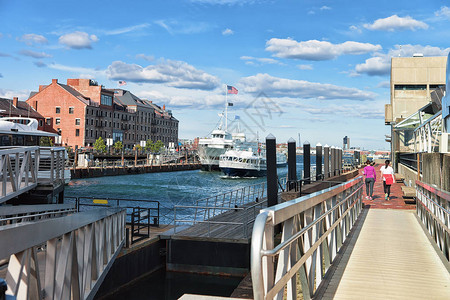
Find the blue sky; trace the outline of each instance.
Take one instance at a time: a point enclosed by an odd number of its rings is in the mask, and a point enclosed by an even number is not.
[[[350,137],[352,145],[365,148],[390,149],[383,136],[390,131],[384,124],[384,104],[389,103],[389,79],[390,57],[422,53],[426,56],[443,56],[449,53],[450,27],[450,10],[445,1],[412,2],[408,1],[293,1],[245,0],[111,1],[16,1],[0,0],[0,96],[26,100],[30,91],[37,90],[40,84],[49,84],[54,77],[65,83],[67,78],[92,78],[109,88],[117,88],[119,79],[127,82],[125,88],[139,96],[169,108],[180,121],[180,139],[206,136],[215,126],[225,103],[225,84],[234,85],[239,91],[239,95],[229,95],[227,99],[235,104],[229,110],[231,120],[237,113],[250,136],[258,133],[260,138],[273,133],[281,143],[300,134],[302,141],[340,146],[345,135]]]

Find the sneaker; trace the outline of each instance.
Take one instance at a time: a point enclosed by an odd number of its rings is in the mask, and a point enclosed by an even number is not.
[[[386,192],[385,196],[385,200],[388,200],[388,194]]]

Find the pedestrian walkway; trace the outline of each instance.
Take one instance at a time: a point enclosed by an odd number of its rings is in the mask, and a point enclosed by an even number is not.
[[[322,299],[450,299],[450,274],[431,244],[416,218],[414,211],[375,209],[365,209],[360,217],[362,222],[357,223],[354,234],[325,291]]]
[[[377,179],[374,185],[373,200],[368,200],[365,198],[366,194],[366,189],[364,185],[364,197],[363,202],[365,207],[385,209],[414,209],[417,207],[413,204],[407,204],[404,202],[402,189],[400,187],[405,185],[402,183],[394,183],[391,187],[391,196],[389,201],[386,201],[383,186],[383,182],[381,176],[380,169],[383,165],[378,163],[375,167],[376,171]],[[358,170],[362,176],[363,169]]]

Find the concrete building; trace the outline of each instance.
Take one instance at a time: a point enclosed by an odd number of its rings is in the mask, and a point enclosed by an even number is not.
[[[396,152],[414,152],[414,138],[412,130],[408,131],[395,131],[393,127],[431,102],[431,92],[445,87],[447,57],[424,57],[420,55],[416,55],[413,57],[393,57],[391,60],[391,73],[390,90],[391,92],[390,103],[385,105],[385,124],[391,126],[391,151],[394,157]]]
[[[50,85],[41,85],[38,92],[33,92],[26,102],[44,117],[46,126],[50,126],[50,130],[60,135],[59,144],[75,148],[92,147],[96,139],[101,137],[105,140],[110,139],[114,142],[121,141],[126,149],[131,149],[142,141],[155,138],[151,131],[156,129],[154,121],[161,112],[156,112],[153,104],[149,101],[140,99],[128,91],[116,89],[107,89],[92,80],[86,79],[68,79],[66,84],[58,83],[58,79],[53,79]],[[165,145],[169,147],[169,142],[178,142],[178,121],[168,112],[163,111],[171,122],[171,134],[164,134],[160,136]]]

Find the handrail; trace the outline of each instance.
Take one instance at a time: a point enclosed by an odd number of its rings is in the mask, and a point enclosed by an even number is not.
[[[298,287],[295,279],[299,271],[301,290],[305,298],[313,298],[324,276],[329,269],[359,215],[362,210],[362,194],[363,180],[360,176],[347,182],[283,203],[261,210],[254,223],[251,250],[251,269],[254,295],[254,299],[265,299],[282,298],[285,290],[289,299],[297,299]],[[281,242],[276,246],[274,236],[280,224],[282,229]]]
[[[416,190],[417,200],[416,211],[417,215],[425,227],[440,250],[448,261],[450,261],[450,193],[442,190],[436,187],[433,187],[421,181],[417,180],[416,183]]]

